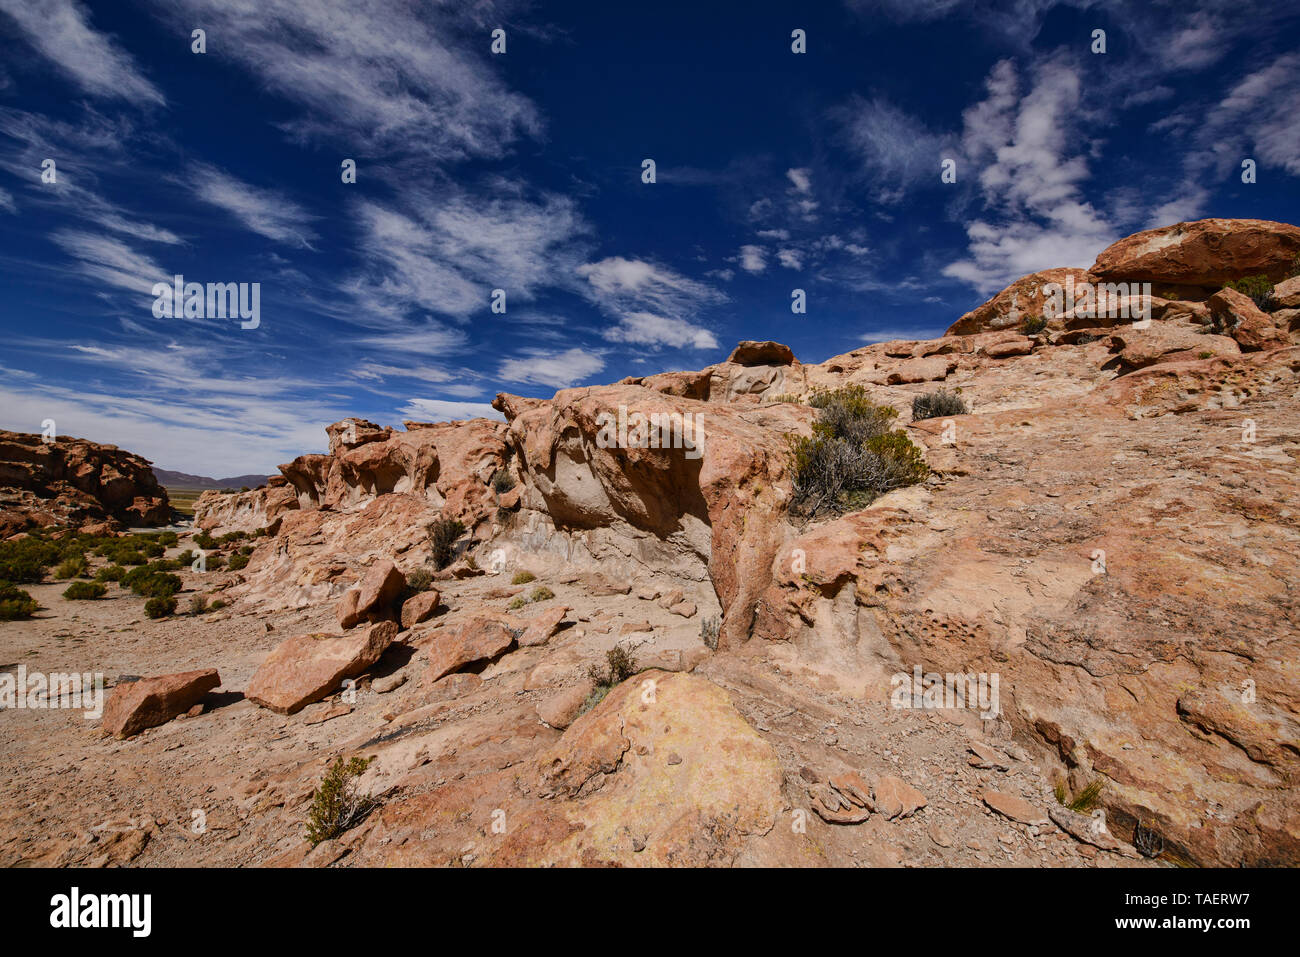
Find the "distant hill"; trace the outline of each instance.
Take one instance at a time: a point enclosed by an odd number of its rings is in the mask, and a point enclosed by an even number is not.
[[[218,479],[159,468],[155,466],[153,472],[159,483],[165,487],[171,487],[206,490],[237,489],[244,487],[255,488],[266,483],[270,476],[252,474]]]

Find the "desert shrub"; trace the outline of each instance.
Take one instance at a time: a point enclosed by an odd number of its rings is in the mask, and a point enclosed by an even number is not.
[[[165,553],[165,549],[158,541],[145,540],[140,543],[140,550],[147,558],[156,558],[160,557]]]
[[[491,481],[491,485],[494,491],[498,494],[504,494],[512,490],[516,487],[516,482],[509,472],[503,469],[496,472]]]
[[[1040,316],[1031,316],[1026,319],[1023,326],[1023,330],[1026,335],[1035,335],[1042,331],[1047,327],[1048,323],[1047,318]]]
[[[178,533],[171,531],[166,531],[159,534],[157,539],[160,544],[166,547],[171,547],[177,545],[179,540]]]
[[[509,610],[517,610],[527,605],[529,600],[522,595],[518,595],[507,606]]]
[[[60,550],[56,544],[36,537],[31,537],[15,541],[0,542],[0,580],[16,583],[39,583],[43,577],[46,568],[56,563],[60,557]]]
[[[1087,813],[1097,806],[1105,781],[1101,778],[1095,779],[1087,785],[1076,795],[1071,798],[1067,783],[1063,778],[1058,778],[1054,786],[1054,792],[1057,802],[1071,810],[1081,813]]]
[[[118,552],[114,554],[113,559],[116,563],[123,565],[136,566],[143,566],[147,564],[149,559],[142,551],[133,549],[128,551]]]
[[[61,594],[66,600],[92,600],[102,598],[106,594],[107,586],[101,582],[83,581],[75,581]]]
[[[178,576],[164,572],[152,571],[145,575],[131,582],[129,586],[134,593],[148,598],[159,597],[169,597],[177,593],[182,588],[182,581]]]
[[[218,541],[207,532],[203,531],[193,537],[194,544],[204,551],[212,550],[218,547]]]
[[[513,576],[512,581],[512,585],[520,585],[529,583],[535,580],[536,576],[532,573],[522,569]]]
[[[248,536],[246,532],[240,531],[234,531],[223,534],[216,540],[223,547],[235,542],[245,540]]]
[[[218,552],[214,552],[207,555],[205,562],[208,571],[212,571],[219,570],[225,567],[226,561],[224,557]]]
[[[544,586],[539,586],[530,593],[529,600],[532,602],[537,602],[549,600],[555,597],[554,593],[548,588]]]
[[[433,564],[438,569],[443,569],[450,563],[454,555],[454,547],[457,540],[463,535],[465,528],[461,521],[440,518],[432,523],[428,529],[428,536],[430,544]]]
[[[88,564],[83,554],[66,558],[59,564],[54,573],[54,577],[61,579],[68,579],[88,575]]]
[[[29,593],[16,587],[8,581],[0,581],[0,621],[6,621],[30,618],[39,607],[38,603],[32,598]]]
[[[227,607],[228,603],[223,599],[215,599],[209,607],[209,611],[216,611]]]
[[[175,560],[183,567],[187,567],[191,566],[197,555],[192,549],[187,549],[180,553]]]
[[[100,568],[95,575],[95,580],[102,582],[121,582],[127,573],[127,571],[122,565],[113,564]]]
[[[606,653],[606,667],[602,669],[594,665],[590,667],[587,674],[595,686],[579,710],[580,715],[585,713],[602,701],[609,691],[636,673],[637,669],[635,660],[622,646],[615,646]]]
[[[188,608],[188,614],[195,616],[203,614],[208,610],[208,606],[206,597],[200,594],[194,594],[191,599]]]
[[[1134,829],[1133,845],[1144,857],[1151,858],[1159,857],[1165,848],[1163,838],[1158,831],[1150,824],[1145,824],[1137,822]]]
[[[412,595],[428,591],[433,587],[433,572],[427,567],[423,566],[415,569],[406,575],[406,586],[404,594],[408,597]]]
[[[242,553],[242,552],[231,556],[227,564],[227,568],[232,571],[240,570],[246,567],[249,561],[249,555]]]
[[[376,805],[376,801],[358,792],[357,780],[368,767],[369,760],[354,756],[345,764],[340,755],[326,772],[320,785],[313,794],[306,825],[306,838],[313,846],[338,836],[362,820]]]
[[[1198,358],[1203,360],[1212,358],[1214,355],[1214,353],[1209,351],[1203,351],[1198,353]]]
[[[711,650],[716,650],[718,646],[720,633],[720,626],[721,622],[719,616],[712,616],[701,620],[701,625],[700,636],[703,643]]]
[[[156,596],[151,598],[145,603],[144,610],[147,617],[151,619],[157,619],[169,616],[175,612],[177,602],[174,596]]]
[[[957,393],[941,388],[935,392],[917,396],[913,400],[912,411],[913,419],[917,420],[956,415],[968,414],[969,410],[962,398]]]
[[[810,403],[820,410],[811,437],[794,437],[789,441],[794,475],[793,511],[809,516],[864,507],[884,492],[921,481],[929,473],[919,450],[902,431],[888,430],[897,413],[893,408],[872,403],[861,386],[850,386],[831,393],[819,393]]]
[[[1263,274],[1227,282],[1223,288],[1229,288],[1247,295],[1255,304],[1260,309],[1267,312],[1275,307],[1273,283]]]

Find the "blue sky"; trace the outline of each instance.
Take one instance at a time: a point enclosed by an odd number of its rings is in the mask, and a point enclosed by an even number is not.
[[[1294,3],[847,0],[839,3],[570,3],[233,0],[0,0],[0,427],[35,432],[51,417],[61,432],[128,447],[166,468],[219,476],[262,471],[325,444],[323,425],[353,414],[387,424],[485,415],[497,390],[547,397],[559,388],[716,363],[741,339],[780,339],[811,363],[879,339],[929,337],[1015,278],[1043,267],[1088,265],[1108,242],[1146,227],[1214,215],[1300,222],[1300,17]],[[154,318],[152,287],[180,273],[190,282],[260,282],[260,326],[213,318]],[[807,291],[807,315],[791,314],[793,289]],[[1257,183],[1241,183],[1242,159],[1257,161]],[[492,289],[506,290],[506,314],[490,311]],[[489,52],[495,28],[506,30],[506,54]],[[957,182],[940,182],[942,160],[955,159]],[[207,53],[191,53],[193,29],[205,29]],[[792,30],[806,30],[807,53],[792,53]],[[357,183],[342,183],[340,164],[355,159]],[[657,183],[642,183],[643,159],[656,161]],[[55,159],[57,182],[42,182],[44,159]],[[1091,53],[1096,29],[1105,30],[1106,53]]]

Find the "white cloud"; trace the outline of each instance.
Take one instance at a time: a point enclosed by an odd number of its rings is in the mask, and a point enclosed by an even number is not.
[[[8,212],[15,213],[17,210],[12,194],[3,189],[0,189],[0,208]]]
[[[55,232],[50,238],[76,261],[76,268],[85,275],[105,285],[150,296],[154,284],[161,281],[170,283],[171,275],[148,256],[138,252],[117,239],[104,235],[69,229]]]
[[[406,153],[434,163],[452,159],[503,156],[516,137],[539,135],[542,121],[531,101],[506,89],[497,70],[488,66],[486,31],[477,9],[465,5],[413,3],[402,0],[366,0],[354,3],[304,3],[299,0],[154,0],[159,12],[186,35],[195,23],[208,29],[209,55],[237,60],[275,94],[302,106],[302,114],[285,125],[295,135],[332,144],[347,143],[348,155]],[[492,10],[503,21],[509,20],[509,4]]]
[[[484,418],[504,420],[504,416],[488,403],[480,403],[434,399],[412,398],[400,411],[403,416],[411,421],[432,422],[456,421],[475,418]]]
[[[811,190],[811,170],[807,168],[792,168],[787,170],[786,175],[793,185],[793,188],[800,193],[809,193]]]
[[[165,104],[164,96],[138,70],[131,57],[118,47],[110,37],[90,27],[88,10],[75,0],[0,0],[0,9],[13,18],[30,44],[83,89],[97,96],[124,99],[137,104]]]
[[[651,345],[658,347],[690,347],[698,349],[716,349],[720,345],[712,332],[682,319],[666,317],[644,312],[636,312],[623,317],[618,326],[606,331],[605,337],[611,341]]]
[[[558,389],[566,388],[601,371],[605,364],[601,356],[587,349],[573,348],[560,353],[532,353],[523,357],[513,358],[502,361],[497,374],[508,382],[546,385]]]
[[[765,250],[760,246],[750,244],[740,247],[739,260],[741,268],[747,272],[754,274],[763,272],[767,265]]]
[[[803,268],[803,254],[796,249],[785,248],[778,250],[777,255],[778,260],[783,267],[798,270]]]
[[[274,241],[300,248],[308,248],[315,235],[309,225],[314,217],[276,191],[252,186],[212,166],[202,165],[194,168],[192,175],[193,188],[199,199],[228,212],[251,231]]]

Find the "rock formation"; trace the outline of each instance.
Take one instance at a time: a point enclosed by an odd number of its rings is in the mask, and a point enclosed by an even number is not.
[[[113,446],[65,436],[46,443],[41,435],[0,431],[0,540],[32,526],[109,524],[137,526],[166,524],[172,515],[166,492],[158,483],[147,460]]]

